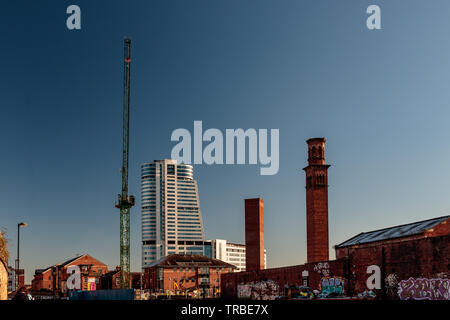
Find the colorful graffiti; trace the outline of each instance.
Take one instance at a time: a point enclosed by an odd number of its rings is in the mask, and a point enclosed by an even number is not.
[[[319,262],[321,263],[317,263],[314,267],[314,271],[315,271],[321,274],[325,277],[329,277],[330,273],[329,269],[329,265],[328,262],[323,262],[325,263]]]
[[[450,279],[442,279],[410,278],[407,280],[403,280],[399,282],[398,295],[401,300],[450,300]]]
[[[325,277],[320,280],[319,288],[322,294],[328,295],[332,294],[339,295],[343,295],[344,293],[344,279],[339,277]]]
[[[246,284],[239,284],[237,288],[238,298],[244,299],[261,300],[274,300],[279,294],[280,289],[278,284],[271,280],[266,281],[253,282]]]

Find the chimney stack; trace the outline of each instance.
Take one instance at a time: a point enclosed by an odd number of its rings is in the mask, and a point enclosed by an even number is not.
[[[245,232],[246,254],[246,271],[253,271],[265,269],[264,260],[264,204],[263,199],[259,198],[253,199],[245,199]]]

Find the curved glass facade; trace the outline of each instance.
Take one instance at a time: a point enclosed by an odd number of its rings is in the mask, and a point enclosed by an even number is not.
[[[185,164],[177,164],[176,160],[157,160],[151,163],[145,163],[141,165],[141,204],[142,226],[142,268],[171,253],[184,254],[204,254],[204,233],[197,184],[193,177],[193,166]]]

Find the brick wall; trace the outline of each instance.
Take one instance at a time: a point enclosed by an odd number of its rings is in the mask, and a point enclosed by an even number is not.
[[[170,291],[174,292],[179,290],[200,288],[201,284],[200,268],[196,267],[195,268],[189,267],[187,272],[185,268],[171,268],[169,267],[163,268],[163,280],[162,287],[158,286],[162,284],[158,282],[158,271],[159,267],[154,267],[150,268],[145,268],[143,279],[145,289],[149,289],[153,291],[158,291],[162,289],[165,292]],[[232,270],[228,268],[216,267],[209,267],[209,284],[210,288],[220,288],[221,275],[232,272]],[[189,279],[189,281],[180,282],[181,278],[185,279]],[[175,278],[178,285],[182,287],[177,287],[174,283]]]
[[[388,242],[380,242],[369,246],[365,246],[357,248],[348,248],[347,253],[349,260],[351,272],[350,282],[356,292],[362,292],[366,287],[367,276],[366,271],[368,266],[373,265],[377,265],[381,268],[382,278],[382,284],[388,298],[397,299],[397,291],[398,287],[386,282],[386,278],[391,279],[396,283],[411,278],[424,278],[431,279],[435,278],[446,279],[450,278],[450,235],[436,237],[431,237],[406,241]]]
[[[381,271],[381,289],[376,291],[378,298],[399,299],[398,293],[399,283],[410,279],[439,279],[448,283],[446,279],[450,279],[450,235],[398,241],[379,242],[375,244],[351,248],[340,249],[340,256],[337,260],[312,263],[301,265],[269,269],[251,272],[242,272],[222,275],[221,284],[222,295],[226,298],[236,298],[238,285],[271,280],[275,282],[282,292],[285,285],[302,286],[302,271],[308,271],[308,287],[319,290],[322,277],[340,277],[344,279],[345,294],[351,296],[357,295],[367,289],[367,279],[371,275],[367,273],[367,267],[373,265],[379,266]],[[440,288],[445,291],[445,285]]]
[[[304,280],[302,275],[304,271],[308,271],[307,284],[310,288],[319,290],[320,284],[322,278],[336,277],[347,278],[347,259],[341,259],[339,260],[318,262],[301,265],[292,266],[254,271],[248,271],[235,273],[225,274],[221,276],[221,287],[222,297],[227,298],[237,298],[237,286],[240,284],[246,284],[272,280],[280,287],[280,295],[283,295],[285,286],[302,286]],[[346,291],[348,290],[346,282],[344,285]]]

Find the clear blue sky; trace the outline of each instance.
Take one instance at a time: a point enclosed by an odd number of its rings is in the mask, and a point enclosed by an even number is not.
[[[450,203],[450,39],[450,1],[378,1],[372,0],[336,1],[264,0],[74,1],[6,1],[0,5],[0,89],[1,95],[0,226],[7,230],[13,260],[16,252],[16,224],[23,220],[30,225],[22,231],[21,254],[29,283],[36,268],[45,267],[80,253],[88,253],[113,267],[119,263],[119,213],[114,204],[120,189],[123,36],[130,35],[133,39],[132,56],[130,190],[139,197],[131,217],[132,271],[140,268],[140,206],[139,173],[140,163],[170,157],[171,148],[170,135],[175,128],[192,128],[194,120],[202,120],[204,128],[280,128],[280,172],[274,176],[259,176],[259,166],[194,166],[207,238],[223,238],[233,241],[244,241],[244,198],[260,196],[265,200],[265,240],[270,267],[304,263],[306,255],[304,174],[301,169],[306,165],[306,139],[318,136],[327,137],[326,157],[329,164],[329,201],[330,247],[360,232],[449,214]],[[381,5],[383,30],[370,32],[365,25],[366,9],[371,4]],[[66,27],[66,7],[77,3],[82,9],[82,31],[69,31]]]

